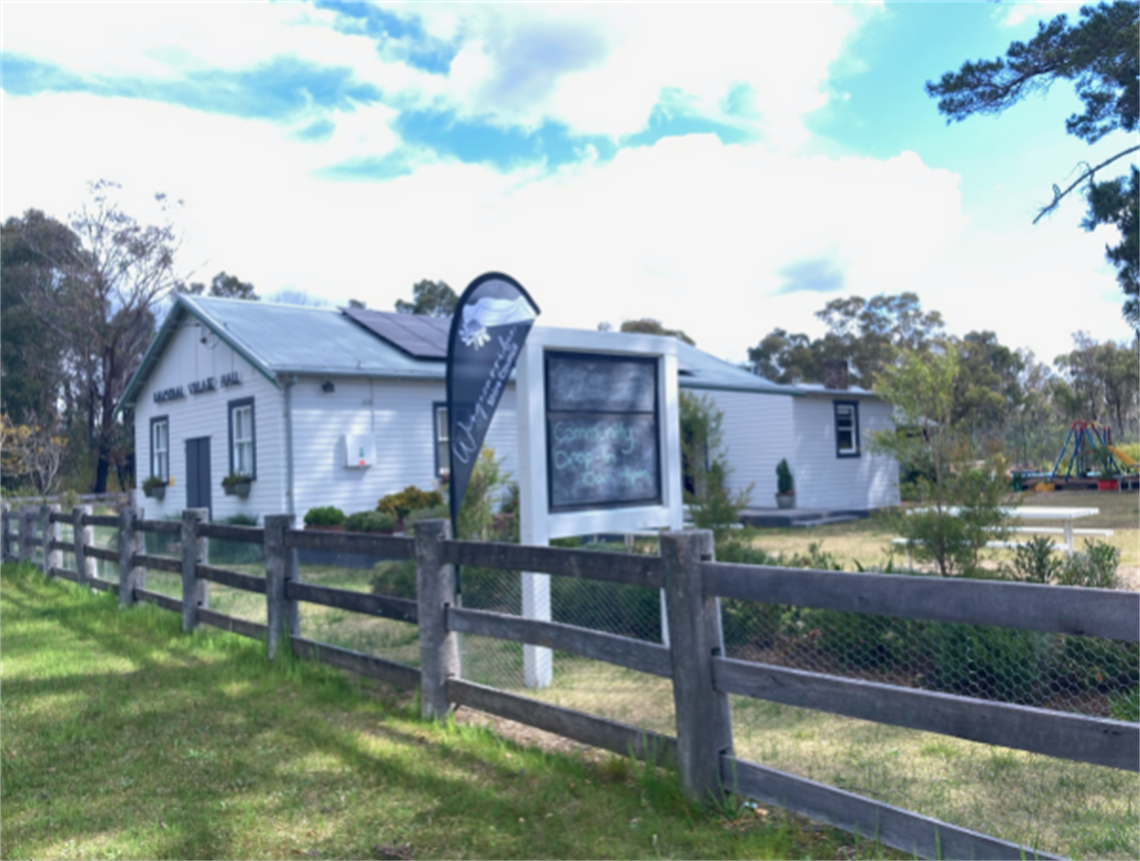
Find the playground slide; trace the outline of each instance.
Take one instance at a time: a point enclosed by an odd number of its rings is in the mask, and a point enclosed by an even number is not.
[[[1117,447],[1109,445],[1107,447],[1111,454],[1124,465],[1129,468],[1135,468],[1140,465],[1140,462],[1134,459]]]

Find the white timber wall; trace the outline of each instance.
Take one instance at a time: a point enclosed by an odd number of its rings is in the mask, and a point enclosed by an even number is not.
[[[348,513],[375,510],[380,497],[412,485],[424,490],[438,489],[435,458],[434,405],[447,401],[444,381],[333,378],[335,392],[322,392],[324,378],[301,377],[292,390],[295,508],[298,524],[311,507],[334,505]],[[517,479],[518,447],[514,385],[506,389],[484,443],[504,462],[505,469]],[[346,435],[373,435],[375,450],[374,465],[364,468],[345,467]]]
[[[739,492],[753,485],[749,507],[774,508],[777,483],[775,469],[778,462],[785,457],[791,463],[794,456],[792,438],[792,396],[740,392],[681,389],[688,396],[707,396],[723,414],[721,429],[728,462],[733,470],[727,479],[730,492]]]
[[[839,508],[870,509],[898,504],[898,467],[893,458],[871,455],[867,450],[871,431],[889,428],[890,406],[876,399],[838,391],[793,399],[794,455],[788,458],[795,479],[796,506],[800,508]],[[859,406],[859,457],[837,457],[834,406],[836,400],[856,401]]]
[[[134,504],[145,509],[147,518],[175,517],[186,507],[186,439],[206,437],[210,439],[210,487],[213,517],[216,522],[239,513],[261,517],[285,511],[283,398],[282,393],[243,358],[190,317],[181,323],[151,376],[141,390],[135,410],[137,484],[141,485],[151,473],[150,419],[164,414],[169,420],[171,486],[166,489],[164,501],[145,497],[141,489],[134,492]],[[253,397],[257,475],[247,499],[225,495],[220,482],[230,471],[228,402]],[[181,386],[186,397],[155,403],[153,393]],[[189,384],[214,376],[217,389],[191,395]],[[222,374],[237,372],[241,383],[221,388]]]

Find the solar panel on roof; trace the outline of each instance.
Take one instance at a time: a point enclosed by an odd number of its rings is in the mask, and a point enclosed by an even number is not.
[[[445,359],[447,354],[447,340],[450,328],[450,319],[374,311],[355,308],[346,308],[342,311],[360,325],[404,352],[416,358]]]

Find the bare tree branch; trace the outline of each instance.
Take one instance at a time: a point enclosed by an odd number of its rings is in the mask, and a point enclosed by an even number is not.
[[[1140,144],[1124,150],[1098,165],[1087,169],[1068,187],[1063,192],[1055,184],[1053,188],[1054,197],[1051,203],[1041,209],[1033,221],[1034,225],[1044,216],[1054,211],[1064,197],[1087,180],[1091,182],[1095,176],[1096,172],[1117,160],[1125,156],[1140,150]]]

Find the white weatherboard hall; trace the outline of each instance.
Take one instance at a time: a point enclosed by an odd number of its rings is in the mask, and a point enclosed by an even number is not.
[[[161,498],[135,498],[151,517],[173,516],[188,506],[208,508],[214,521],[237,515],[296,514],[299,522],[309,508],[333,504],[348,513],[375,509],[379,497],[411,485],[430,490],[448,465],[445,378],[449,320],[354,309],[340,310],[180,295],[118,405],[133,410],[136,439],[136,472],[140,486],[150,475],[169,481]],[[887,426],[890,407],[864,390],[777,385],[677,341],[677,385],[681,392],[708,395],[724,413],[723,428],[734,488],[754,483],[753,507],[771,508],[776,487],[775,464],[786,457],[795,476],[798,507],[864,510],[898,503],[897,467],[892,460],[865,452],[868,431]],[[485,441],[517,479],[520,471],[516,392],[513,382],[505,391]],[[245,479],[227,492],[221,482],[232,473]]]

